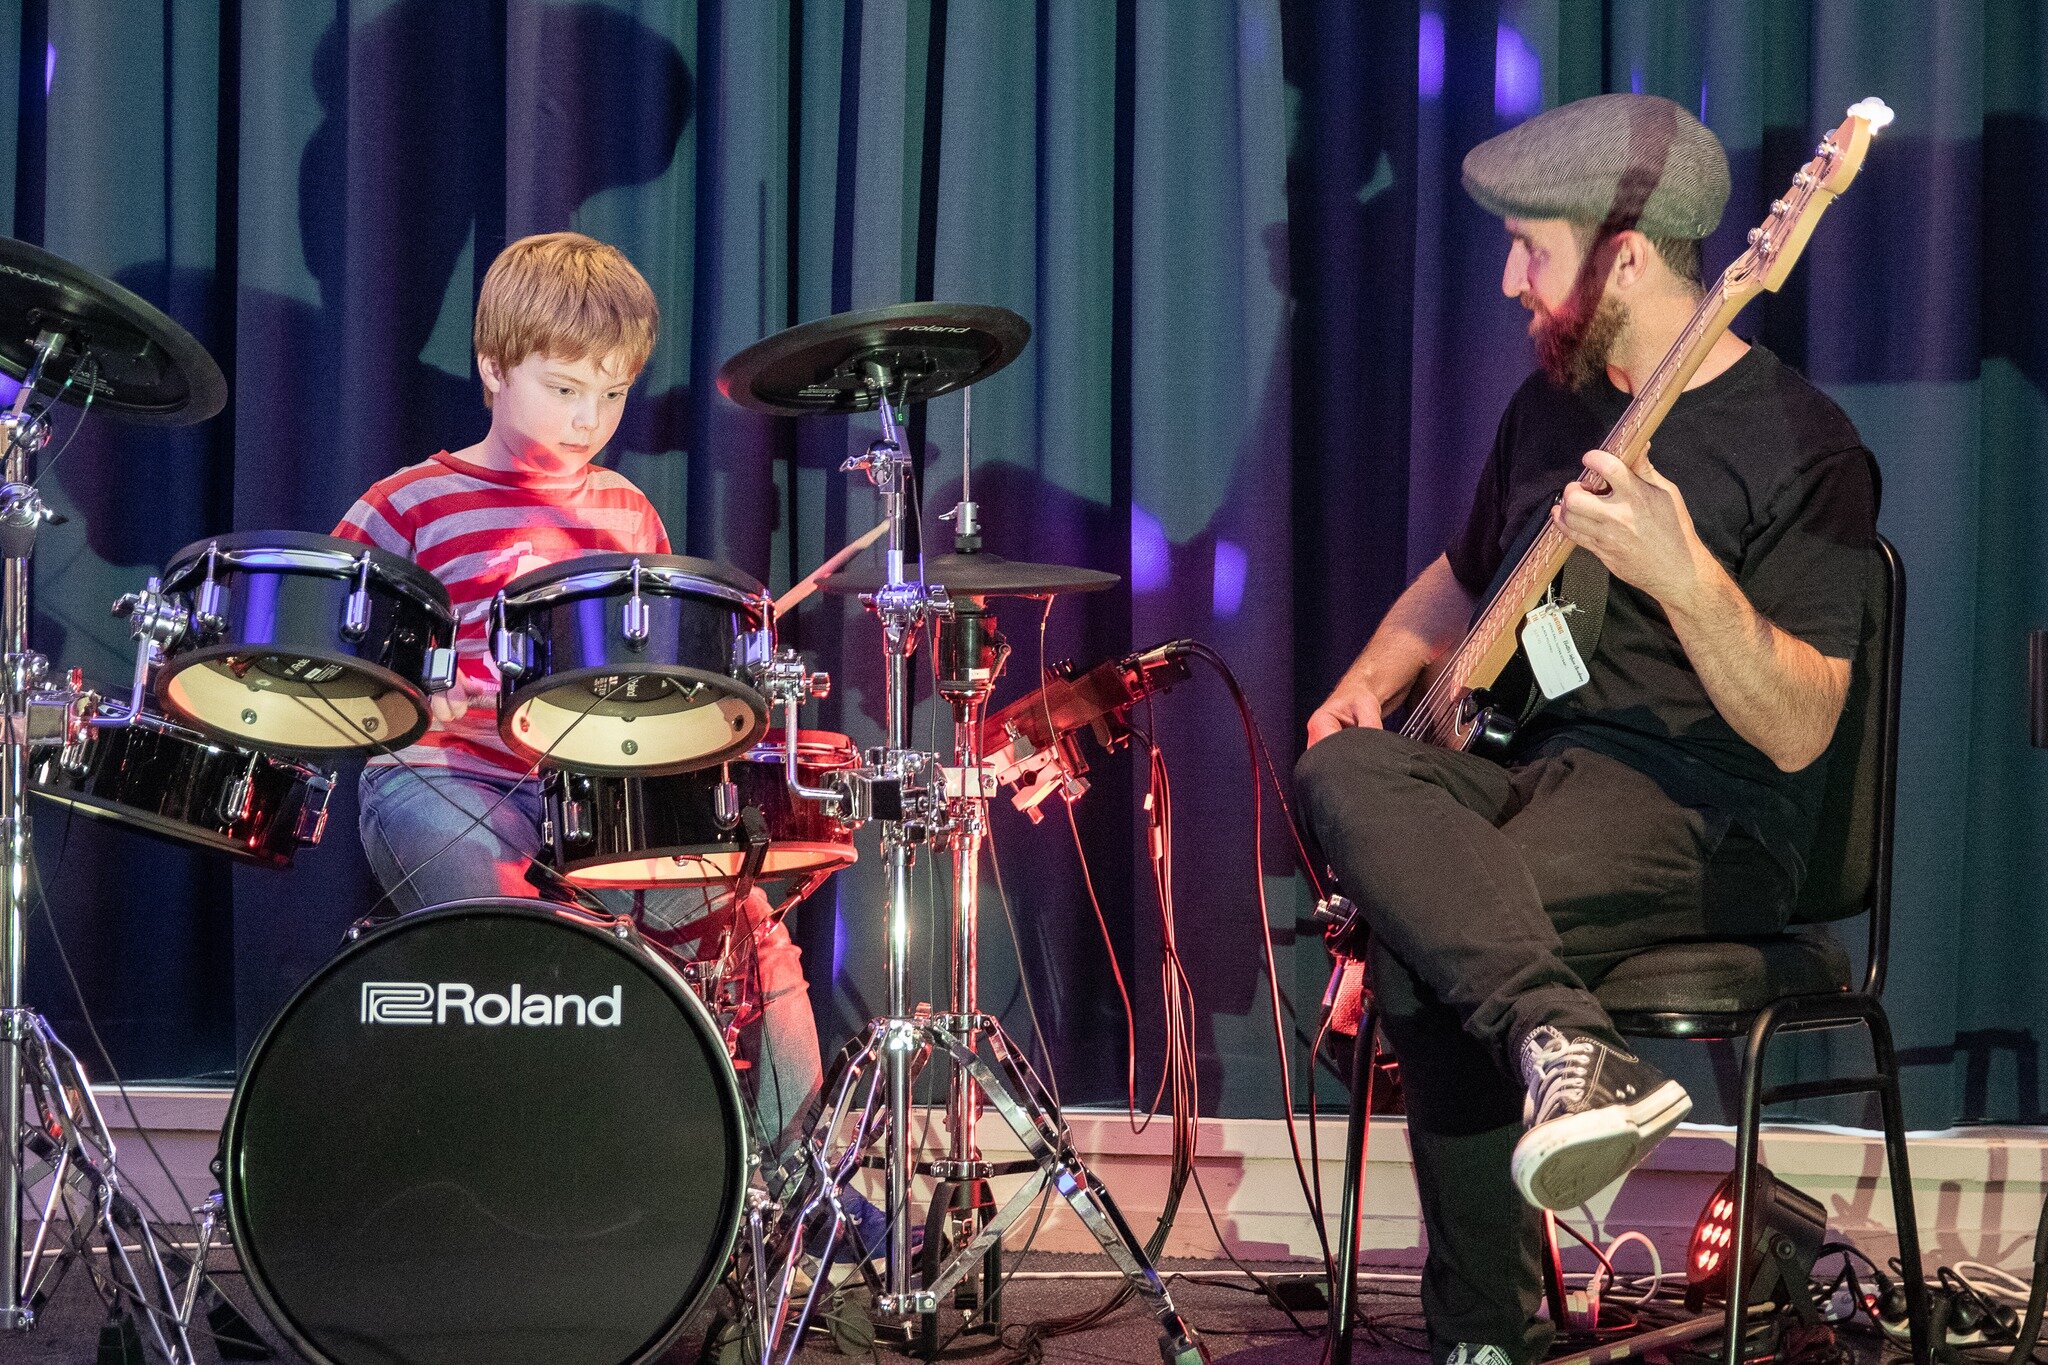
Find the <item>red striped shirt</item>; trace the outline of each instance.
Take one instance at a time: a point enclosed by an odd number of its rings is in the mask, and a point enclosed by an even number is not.
[[[518,575],[585,554],[601,552],[669,554],[671,545],[655,507],[625,476],[592,464],[573,477],[539,480],[473,465],[444,451],[376,482],[351,508],[332,534],[377,546],[415,560],[448,588],[459,622],[456,644],[459,670],[469,690],[495,699],[500,680],[487,640],[489,606],[495,594]],[[514,756],[497,734],[495,708],[473,704],[465,718],[447,725],[436,721],[421,740],[403,753],[407,764],[495,774],[524,773],[530,764]]]

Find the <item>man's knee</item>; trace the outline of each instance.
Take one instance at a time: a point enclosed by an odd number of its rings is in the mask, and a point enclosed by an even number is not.
[[[1347,795],[1385,775],[1403,770],[1409,763],[1409,741],[1398,735],[1374,728],[1354,727],[1337,731],[1306,750],[1294,768],[1294,788],[1301,806],[1311,810],[1344,800]]]

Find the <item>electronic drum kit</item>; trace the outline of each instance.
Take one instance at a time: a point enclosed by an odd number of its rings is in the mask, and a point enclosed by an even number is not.
[[[906,408],[987,378],[1021,352],[1030,328],[1007,309],[923,303],[832,317],[764,339],[725,365],[719,389],[741,406],[789,416],[877,413],[883,435],[844,465],[878,488],[888,533],[880,571],[826,576],[825,591],[857,594],[883,627],[888,741],[875,749],[801,725],[801,709],[830,686],[777,640],[777,606],[760,583],[730,566],[678,555],[589,554],[514,578],[491,604],[488,650],[499,669],[498,732],[543,785],[546,820],[534,878],[551,899],[473,899],[363,925],[272,1021],[241,1068],[194,1257],[172,1250],[123,1191],[109,1135],[77,1061],[21,997],[30,858],[25,795],[278,869],[322,836],[338,758],[400,751],[429,728],[429,696],[453,682],[457,622],[442,584],[409,560],[350,540],[293,531],[243,531],[199,540],[118,603],[137,648],[128,688],[99,693],[28,650],[27,563],[46,509],[29,471],[59,400],[131,421],[200,422],[223,406],[226,385],[202,347],[143,300],[34,247],[0,238],[0,365],[24,381],[10,412],[0,514],[6,656],[0,927],[5,933],[5,1136],[23,1135],[0,1181],[0,1331],[25,1328],[58,1266],[56,1219],[100,1236],[156,1355],[185,1365],[211,1237],[224,1219],[256,1299],[287,1339],[314,1361],[638,1362],[657,1358],[724,1284],[725,1339],[761,1365],[793,1359],[828,1281],[814,1266],[851,1232],[839,1196],[864,1168],[882,1168],[890,1232],[873,1302],[878,1317],[931,1336],[942,1301],[994,1325],[1002,1235],[1049,1185],[1064,1195],[1156,1315],[1169,1363],[1205,1358],[1134,1235],[1075,1151],[1046,1088],[975,996],[978,875],[996,749],[1014,766],[1031,740],[987,730],[986,706],[1007,655],[991,602],[1107,588],[1116,576],[986,554],[964,475],[953,552],[916,565],[903,540],[916,493],[900,430]],[[732,1046],[748,993],[585,893],[693,885],[737,905],[755,885],[778,887],[784,911],[856,859],[855,832],[872,823],[881,831],[890,962],[887,1007],[830,1071],[815,1129],[773,1165],[750,1130]],[[909,1000],[910,866],[922,846],[952,858],[948,996],[941,1009]],[[927,633],[956,736],[951,754],[920,753],[911,743],[912,652]],[[934,1158],[913,1144],[913,1079],[934,1062],[946,1075],[945,1153]],[[988,1109],[1008,1123],[1028,1159],[984,1161],[974,1131]],[[912,1249],[912,1178],[937,1179],[922,1252]],[[988,1179],[1024,1177],[999,1209]],[[747,935],[721,914],[720,951]]]

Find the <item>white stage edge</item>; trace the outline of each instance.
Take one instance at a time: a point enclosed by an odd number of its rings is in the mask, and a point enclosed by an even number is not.
[[[1909,1154],[1924,1255],[1929,1266],[1970,1259],[2025,1273],[2048,1180],[2048,1129],[1983,1127],[1912,1134]],[[1202,1120],[1199,1171],[1228,1249],[1243,1259],[1313,1258],[1319,1253],[1289,1151],[1285,1125],[1277,1120]],[[1776,1174],[1822,1202],[1831,1228],[1881,1262],[1896,1251],[1890,1188],[1884,1177],[1883,1144],[1875,1132],[1803,1125],[1766,1125],[1764,1159]],[[1728,1127],[1684,1125],[1633,1176],[1572,1217],[1577,1227],[1604,1241],[1631,1227],[1650,1235],[1672,1270],[1680,1266],[1687,1236],[1710,1190],[1732,1168],[1734,1143]],[[1141,1237],[1154,1226],[1169,1176],[1170,1126],[1163,1118],[1136,1134],[1122,1113],[1075,1110],[1068,1115],[1079,1153],[1102,1178]],[[229,1100],[227,1091],[131,1087],[138,1116],[188,1197],[199,1200],[216,1187],[210,1168]],[[1383,1118],[1373,1122],[1366,1190],[1365,1255],[1375,1264],[1419,1262],[1420,1226],[1403,1119]],[[179,1201],[136,1133],[118,1093],[98,1088],[128,1182],[170,1218]],[[1167,1255],[1220,1258],[1220,1244],[1192,1187],[1181,1204]],[[1318,1123],[1323,1183],[1334,1238],[1344,1127],[1341,1114]],[[1037,1246],[1047,1250],[1093,1251],[1094,1241],[1056,1200],[1039,1232]],[[980,1128],[988,1159],[1021,1157],[1001,1122],[990,1116]],[[1297,1122],[1306,1156],[1309,1124]],[[943,1116],[933,1115],[931,1132],[942,1132]],[[1021,1244],[1028,1217],[1011,1241]]]

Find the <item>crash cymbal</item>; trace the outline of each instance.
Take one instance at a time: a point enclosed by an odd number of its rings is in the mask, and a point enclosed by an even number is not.
[[[950,597],[987,597],[994,596],[1045,597],[1068,593],[1101,591],[1119,583],[1120,575],[1070,566],[1019,562],[985,553],[945,553],[925,559],[924,581],[943,586]],[[835,574],[821,581],[820,588],[827,593],[846,595],[876,591],[881,585],[880,573],[872,567]]]
[[[39,332],[62,332],[65,344],[43,369],[38,391],[55,396],[72,377],[64,401],[82,404],[90,387],[94,410],[139,422],[180,425],[205,421],[223,408],[228,390],[218,366],[190,334],[148,302],[120,286],[28,243],[0,236],[0,368],[20,381],[36,361]]]
[[[919,403],[986,378],[1016,358],[1030,337],[1030,325],[1014,312],[997,306],[918,302],[832,316],[776,333],[731,357],[718,373],[718,388],[731,402],[756,411],[785,415],[838,414],[874,410],[880,398],[873,384],[873,366],[885,371],[891,395],[903,403]]]

